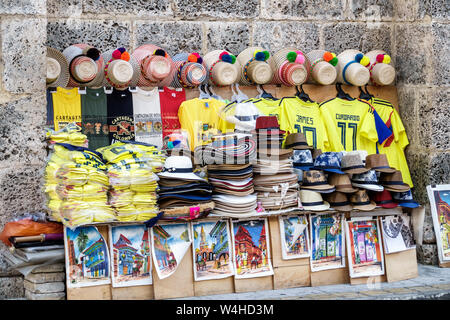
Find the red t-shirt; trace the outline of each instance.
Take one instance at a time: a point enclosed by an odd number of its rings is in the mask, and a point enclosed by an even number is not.
[[[183,89],[179,91],[170,89],[164,86],[164,89],[159,92],[162,123],[163,138],[168,135],[173,133],[177,130],[182,129],[178,118],[178,110],[182,102],[186,100],[185,90]]]

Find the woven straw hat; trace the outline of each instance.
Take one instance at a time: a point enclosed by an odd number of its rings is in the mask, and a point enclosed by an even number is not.
[[[172,80],[171,86],[177,88],[185,87],[186,88],[192,88],[197,86],[205,82],[208,74],[207,69],[202,57],[197,53],[179,53],[173,57],[174,73]]]
[[[302,204],[305,210],[316,211],[322,211],[327,210],[330,208],[330,204],[326,201],[324,201],[320,193],[314,191],[301,189],[299,192],[299,196]]]
[[[370,63],[367,67],[370,73],[370,84],[383,86],[386,85],[390,85],[394,82],[396,73],[394,67],[390,64],[391,60],[390,56],[386,52],[382,50],[374,50],[365,54],[370,59]]]
[[[249,47],[241,52],[237,57],[241,67],[241,74],[239,83],[243,85],[266,84],[272,82],[273,78],[273,71],[271,65],[273,65],[269,52],[260,47]]]
[[[65,56],[59,51],[53,48],[47,47],[47,74],[46,79],[47,87],[66,87],[69,81],[70,74],[69,73],[69,65],[67,60]]]
[[[370,72],[366,67],[370,62],[369,58],[365,56],[360,52],[356,50],[350,49],[352,50],[346,50],[337,56],[338,60],[337,69],[337,82],[344,84],[357,86],[361,86],[365,85],[369,82],[370,78]]]
[[[269,61],[274,74],[273,79],[273,84],[282,84],[288,86],[293,86],[300,85],[307,81],[310,70],[310,62],[303,52],[293,47],[290,47],[277,50]]]
[[[135,59],[123,48],[119,48],[110,50],[102,54],[105,63],[104,68],[104,74],[102,86],[112,86],[118,88],[122,88],[130,86],[136,86],[140,75],[140,70],[139,65]]]
[[[329,85],[335,82],[337,75],[337,71],[336,67],[338,62],[338,59],[335,54],[324,50],[314,50],[306,54],[306,55],[311,65],[310,76],[307,80],[311,83],[317,83],[323,85]]]
[[[104,77],[103,73],[104,61],[98,49],[86,44],[75,44],[70,46],[63,51],[63,54],[66,58],[69,64],[68,68],[70,75],[68,86],[70,87],[87,86],[92,87],[101,86]]]
[[[217,86],[227,86],[238,82],[241,68],[235,56],[229,52],[224,50],[215,50],[207,53],[203,58],[203,59],[208,71],[210,84]]]
[[[166,51],[156,45],[150,44],[144,44],[137,48],[132,54],[138,63],[141,69],[140,76],[137,85],[141,87],[153,87],[157,86],[161,87],[165,85],[168,86],[172,80],[173,72],[173,61]]]

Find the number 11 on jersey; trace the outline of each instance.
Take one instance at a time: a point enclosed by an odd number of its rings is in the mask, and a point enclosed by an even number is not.
[[[356,136],[357,134],[357,123],[353,123],[349,122],[349,123],[342,122],[338,122],[337,125],[341,130],[341,142],[344,149],[348,151],[348,149],[346,145],[346,141],[347,127],[349,128],[347,129],[352,129],[352,137],[351,135],[352,143],[352,150],[357,150]]]

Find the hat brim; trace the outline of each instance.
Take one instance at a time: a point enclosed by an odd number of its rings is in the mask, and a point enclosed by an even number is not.
[[[414,201],[410,201],[412,202],[408,202],[398,203],[398,206],[402,207],[411,208],[415,208],[420,207],[420,204]]]
[[[157,174],[159,175],[157,176],[171,179],[191,180],[204,181],[206,180],[198,176],[193,173],[180,173],[162,172]]]
[[[394,168],[376,168],[378,169],[373,169],[373,170],[384,173],[395,173],[393,172],[398,171]]]
[[[380,192],[384,190],[384,187],[380,185],[373,185],[365,184],[353,183],[352,181],[352,184],[353,186],[368,190],[373,191]]]
[[[305,211],[323,211],[328,210],[330,209],[330,205],[327,201],[323,201],[324,203],[323,205],[315,206],[303,206],[303,203],[302,205]]]
[[[299,169],[304,171],[308,171],[312,169],[313,167],[313,165],[309,166],[301,166],[295,165],[295,162],[293,165],[294,168]]]
[[[240,213],[233,213],[216,209],[214,209],[212,213],[216,215],[235,218],[242,218],[255,217],[259,215],[260,215],[256,210],[250,211],[252,212]]]
[[[369,171],[370,171],[370,169],[364,168],[353,168],[355,169],[351,169],[345,170],[346,169],[341,169],[344,173],[349,174],[360,174],[365,173]]]
[[[390,186],[383,185],[386,190],[394,192],[405,192],[410,190],[410,186],[406,184],[402,184],[404,185],[388,185]]]
[[[398,204],[394,202],[389,202],[391,203],[377,204],[377,206],[384,208],[394,208],[398,206]]]
[[[354,193],[358,191],[358,189],[346,187],[340,188],[337,186],[335,186],[336,190],[336,191],[344,193]]]
[[[53,48],[49,47],[47,47],[47,57],[53,58],[53,59],[57,60],[61,67],[61,69],[60,73],[58,77],[55,81],[46,84],[46,88],[53,87],[67,87],[70,77],[69,69],[69,65],[67,60],[65,56],[59,51]]]
[[[324,185],[307,186],[302,185],[301,188],[301,189],[317,191],[318,190],[328,190],[335,189],[335,187],[331,185],[327,184],[322,184]]]
[[[353,209],[357,210],[366,211],[371,211],[375,209],[377,205],[376,204],[374,201],[370,201],[370,204],[364,205],[353,205]]]
[[[338,211],[348,212],[352,210],[353,210],[353,206],[352,205],[338,206],[334,206],[331,204],[330,203],[330,207]]]

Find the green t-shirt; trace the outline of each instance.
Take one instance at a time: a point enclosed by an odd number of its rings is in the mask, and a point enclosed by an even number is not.
[[[88,137],[89,143],[89,149],[95,149],[109,145],[109,129],[107,119],[107,98],[103,88],[96,89],[86,88],[86,94],[81,94],[82,132]]]

